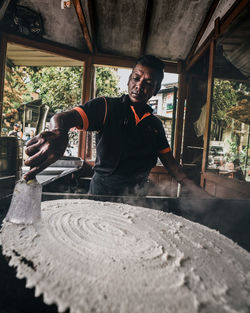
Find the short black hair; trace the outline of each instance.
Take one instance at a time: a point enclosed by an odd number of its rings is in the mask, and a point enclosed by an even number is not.
[[[136,60],[135,66],[138,64],[149,67],[155,70],[157,74],[158,82],[156,87],[157,91],[157,93],[160,89],[162,80],[163,80],[164,74],[164,62],[160,59],[152,55],[144,55],[142,56]]]

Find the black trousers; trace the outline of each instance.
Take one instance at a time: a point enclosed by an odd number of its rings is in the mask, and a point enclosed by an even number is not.
[[[141,196],[145,196],[147,193],[147,187],[148,177],[149,173],[142,174],[134,176],[125,176],[114,174],[108,176],[102,175],[96,172],[95,172],[90,183],[89,194],[98,195],[104,195],[123,196],[130,195]]]

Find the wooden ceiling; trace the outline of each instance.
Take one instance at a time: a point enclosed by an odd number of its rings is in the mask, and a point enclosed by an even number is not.
[[[98,0],[71,0],[71,7],[67,9],[61,9],[61,1],[57,0],[46,1],[34,0],[12,0],[7,13],[15,9],[13,3],[30,8],[42,16],[44,31],[42,37],[31,39],[44,44],[32,45],[19,44],[23,41],[9,40],[7,48],[7,57],[10,63],[17,65],[30,66],[82,66],[88,55],[92,55],[98,65],[108,56],[112,60],[110,65],[115,64],[119,58],[118,67],[124,63],[120,60],[126,59],[125,66],[131,65],[137,57],[143,54],[154,54],[165,61],[170,72],[180,72],[179,64],[188,60],[197,49],[204,41],[204,34],[208,35],[213,27],[216,18],[222,18],[229,8],[241,0],[159,0],[155,1],[149,0],[124,0],[120,1],[108,0],[104,1]],[[48,49],[43,49],[45,41],[63,46],[72,51],[68,53],[58,53],[58,50]],[[6,23],[2,23],[6,31],[12,27]],[[244,63],[249,63],[245,58]],[[234,57],[235,63],[238,58]],[[241,37],[238,32],[237,37]],[[248,2],[243,0],[240,2]]]
[[[236,68],[250,81],[250,4],[247,9],[238,17],[236,21],[232,24],[224,35],[224,36],[219,39],[217,45],[218,48],[222,47],[223,55],[228,62],[229,62]]]
[[[143,54],[153,54],[164,60],[176,63],[185,60],[209,12],[213,11],[220,0],[156,0],[124,0],[120,1],[108,0],[71,0],[71,7],[67,9],[61,9],[61,1],[57,0],[46,1],[36,0],[18,0],[13,2],[31,9],[40,14],[43,21],[44,31],[42,39],[47,40],[73,48],[87,54],[102,54],[121,57],[136,58]],[[16,54],[18,47],[9,45],[7,53],[8,58],[15,64],[19,64],[23,61],[27,66],[35,63],[34,51],[24,48],[20,50],[26,53],[21,57]],[[50,65],[53,61],[60,63],[53,55],[39,53],[41,59],[39,64]],[[7,30],[9,25],[4,25]]]
[[[43,51],[40,51],[37,49],[9,42],[7,46],[7,60],[14,65],[23,66],[82,66],[84,65],[83,61],[78,60],[64,57],[59,55]]]

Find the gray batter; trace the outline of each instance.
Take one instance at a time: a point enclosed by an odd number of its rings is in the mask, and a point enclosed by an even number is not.
[[[27,287],[35,287],[36,295],[43,294],[45,303],[56,303],[60,312],[70,307],[70,313],[160,313],[164,312],[183,313],[191,312],[212,313],[250,313],[250,254],[229,239],[210,229],[171,214],[130,205],[86,200],[56,200],[42,203],[42,220],[39,224],[23,226],[4,222],[0,238],[4,254],[10,257],[10,265],[17,267],[17,277],[27,279]]]

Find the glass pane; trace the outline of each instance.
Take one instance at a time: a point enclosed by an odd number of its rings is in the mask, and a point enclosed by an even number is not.
[[[154,96],[149,100],[149,104],[152,108],[154,113],[162,122],[169,143],[172,148],[173,144],[173,132],[175,120],[175,110],[177,101],[178,81],[178,74],[164,73],[164,77],[162,82],[160,91]],[[157,166],[163,166],[160,160],[158,157]]]
[[[118,97],[123,94],[127,93],[127,85],[129,77],[131,73],[132,69],[128,68],[124,68],[103,66],[95,66],[95,76],[94,93],[93,98],[105,96],[110,97]],[[88,132],[86,145],[87,149],[86,153],[86,157],[88,161],[95,161],[96,155],[96,133]]]
[[[164,78],[162,82],[161,89],[158,94],[150,99],[148,103],[153,109],[153,114],[157,115],[161,120],[165,129],[168,140],[171,146],[171,139],[173,123],[174,102],[176,101],[177,92],[178,88],[178,74],[164,73]],[[132,69],[130,68],[118,68],[99,66],[95,66],[95,80],[94,97],[107,96],[115,97],[120,96],[127,93],[127,85]],[[88,134],[87,139],[87,153],[86,153],[88,161],[94,161],[96,157],[96,135]],[[158,165],[161,165],[161,163],[158,159]]]
[[[70,67],[38,67],[10,66],[6,65],[6,70],[4,94],[3,119],[2,136],[14,136],[18,137],[23,145],[37,133],[49,127],[49,119],[53,114],[70,109],[81,102],[82,76],[83,68],[78,66]],[[69,144],[65,152],[67,156],[78,156],[78,132],[75,130],[71,130],[69,136]]]
[[[250,181],[249,154],[249,127],[250,121],[249,94],[250,88],[245,82],[238,82],[219,79],[215,79],[214,84],[213,100],[209,149],[208,162],[208,169],[217,172],[218,174],[231,179],[237,179],[243,181]]]
[[[163,124],[170,146],[172,142],[173,113],[175,115],[175,110],[177,98],[178,82],[178,74],[164,73],[164,77],[162,82],[160,91],[148,101],[153,110],[153,114],[157,115],[161,120]]]

